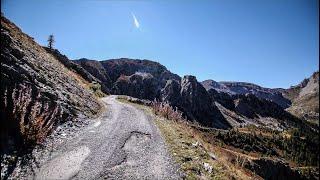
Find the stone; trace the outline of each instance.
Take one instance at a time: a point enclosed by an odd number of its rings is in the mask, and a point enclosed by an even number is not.
[[[209,164],[207,163],[203,163],[204,170],[205,169],[208,173],[212,173],[212,171],[213,167]]]

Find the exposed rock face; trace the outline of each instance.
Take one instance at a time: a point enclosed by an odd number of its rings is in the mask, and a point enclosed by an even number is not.
[[[219,92],[214,89],[209,89],[208,92],[212,100],[213,100],[219,103],[226,108],[230,110],[234,110],[235,108],[234,102],[234,98],[232,98],[232,96],[227,93],[221,92]]]
[[[83,59],[79,59],[81,60],[73,61],[80,65],[88,72],[96,78],[101,82],[102,90],[105,93],[110,93],[111,91],[112,85],[113,83],[110,78],[109,75],[104,68],[100,62],[98,61]]]
[[[206,80],[202,82],[201,83],[206,90],[209,91],[211,89],[213,89],[217,91],[218,92],[222,92],[232,95],[230,94],[235,94],[234,92],[230,91],[228,87],[225,85],[221,83],[217,82],[213,80]]]
[[[123,94],[142,99],[147,99],[152,100],[157,97],[158,97],[159,92],[158,91],[158,83],[157,81],[151,74],[147,73],[135,73],[135,74],[128,76],[120,76],[114,84],[113,89],[113,93],[118,94]]]
[[[1,153],[6,151],[11,152],[10,147],[25,147],[40,141],[60,122],[71,120],[74,117],[81,114],[86,116],[90,116],[98,112],[101,107],[91,93],[81,86],[74,73],[68,69],[53,56],[47,53],[45,49],[38,45],[32,38],[21,32],[21,30],[4,17],[1,17],[1,50],[1,126]]]
[[[132,59],[123,58],[119,59],[114,59],[102,61],[96,61],[92,60],[84,59],[75,60],[75,62],[81,65],[85,69],[98,79],[105,83],[109,83],[111,88],[121,75],[130,76],[136,73],[148,73],[152,75],[159,83],[159,87],[164,87],[167,80],[172,79],[180,81],[180,77],[178,75],[174,74],[169,71],[162,65],[156,62],[151,61],[147,60],[140,60]],[[110,79],[107,81],[102,79]]]
[[[120,75],[124,75],[128,76],[136,73],[137,72],[145,73],[149,73],[160,82],[160,86],[163,87],[168,79],[171,79],[180,80],[180,78],[178,75],[174,74],[167,70],[164,66],[159,63],[147,60],[135,60],[123,58],[121,59],[115,59],[104,61],[99,61],[101,62],[108,73],[110,77],[113,82],[117,80],[120,76]]]
[[[181,87],[179,82],[175,80],[168,80],[165,86],[161,91],[161,93],[160,100],[164,102],[169,102],[174,105],[176,106],[181,102],[181,98],[180,91]]]
[[[306,120],[310,120],[318,124],[319,120],[319,72],[317,71],[309,78],[302,81],[299,85],[295,86],[292,87],[283,92],[284,96],[288,98],[293,102],[292,106],[287,109],[290,112],[298,117],[303,119]]]
[[[204,88],[196,79],[194,76],[184,76],[181,80],[180,87],[176,81],[168,81],[165,87],[161,92],[161,98],[163,101],[167,101],[172,105],[177,107],[183,111],[187,115],[189,119],[193,120],[197,120],[200,124],[211,127],[221,128],[226,129],[231,127],[225,120],[222,115],[214,104],[213,104],[209,95]]]
[[[290,106],[291,104],[290,100],[282,96],[282,93],[283,89],[275,89],[265,88],[251,83],[239,82],[216,82],[212,80],[207,80],[202,82],[202,83],[207,90],[211,89],[215,89],[216,91],[221,92],[227,93],[231,95],[243,94],[243,95],[248,93],[252,94],[261,99],[266,99],[274,102],[281,106],[282,108],[286,108]]]
[[[165,86],[167,80],[172,79],[180,81],[180,77],[178,75],[174,74],[169,71],[162,65],[156,62],[145,60],[128,59],[126,58],[116,59],[101,61],[89,60],[84,58],[82,59],[73,61],[80,65],[91,74],[99,80],[100,80],[103,86],[102,90],[106,93],[120,94],[133,96],[138,98],[145,97],[145,99],[159,98],[159,93],[161,89]],[[153,79],[158,84],[152,83],[151,89],[152,88],[156,87],[156,90],[153,89],[146,93],[154,92],[154,94],[149,94],[150,96],[143,95],[138,91],[133,91],[133,82],[130,82],[130,79],[133,80],[138,77],[139,72],[141,75],[145,73],[152,75]],[[121,89],[121,87],[128,87],[124,84],[131,84],[132,89]],[[133,77],[129,78],[130,75],[134,75]],[[137,92],[137,94],[133,93]]]

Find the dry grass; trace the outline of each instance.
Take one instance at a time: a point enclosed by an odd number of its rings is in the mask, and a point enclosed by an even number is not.
[[[152,103],[152,108],[155,115],[158,115],[164,117],[169,120],[179,121],[186,120],[182,115],[182,112],[177,109],[177,107],[173,108],[173,107],[169,105],[170,104],[166,102],[162,102],[155,100]]]

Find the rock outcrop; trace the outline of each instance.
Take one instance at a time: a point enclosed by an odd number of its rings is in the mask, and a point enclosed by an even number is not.
[[[214,104],[213,104],[211,99],[209,95],[203,86],[198,82],[194,76],[184,76],[181,80],[180,87],[178,82],[172,80],[167,82],[166,86],[161,92],[161,100],[169,102],[173,106],[175,106],[182,110],[187,116],[190,120],[194,120],[205,126],[227,129],[231,127]]]
[[[319,71],[315,72],[313,75],[307,79],[304,80],[299,84],[290,88],[283,92],[284,96],[291,100],[293,102],[292,105],[287,110],[298,117],[305,120],[308,120],[317,124],[319,124]]]
[[[95,97],[81,85],[75,73],[71,71],[52,55],[39,45],[30,37],[22,32],[18,27],[2,16],[1,19],[1,113],[1,153],[8,152],[12,152],[12,148],[27,147],[31,146],[43,140],[53,129],[59,123],[71,120],[77,115],[91,116],[97,113],[101,107]]]
[[[109,75],[104,68],[100,62],[98,61],[84,59],[80,59],[76,61],[73,61],[78,64],[88,72],[101,82],[102,90],[103,92],[108,94],[111,93],[111,90],[113,83],[110,78]]]
[[[169,102],[173,105],[177,106],[181,101],[180,88],[181,90],[180,82],[179,82],[175,80],[168,80],[166,83],[165,87],[162,89],[161,90],[160,100],[164,102]]]
[[[167,80],[172,79],[180,81],[180,77],[178,75],[174,74],[169,71],[162,65],[156,62],[145,60],[143,60],[122,58],[120,59],[113,59],[109,60],[99,61],[84,59],[75,60],[74,62],[78,63],[85,69],[98,79],[103,82],[107,84],[111,89],[120,76],[130,76],[137,73],[149,73],[157,80],[159,84],[159,88],[165,86]]]
[[[159,89],[157,79],[154,78],[151,74],[147,73],[135,73],[135,74],[128,76],[123,75],[119,77],[115,83],[114,83],[112,91],[113,93],[118,94],[126,95],[142,99],[145,99],[152,100],[158,97],[159,97]]]

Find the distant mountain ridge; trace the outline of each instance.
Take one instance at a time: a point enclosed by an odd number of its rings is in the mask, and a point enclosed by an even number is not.
[[[243,95],[248,93],[257,96],[258,98],[265,99],[272,101],[284,108],[288,108],[291,104],[290,100],[284,97],[283,97],[282,93],[283,89],[278,88],[274,89],[270,88],[265,88],[258,85],[252,83],[242,82],[235,82],[225,81],[217,82],[213,80],[206,80],[200,83],[208,90],[210,89],[214,89],[219,92],[223,92],[232,95],[242,94]]]

